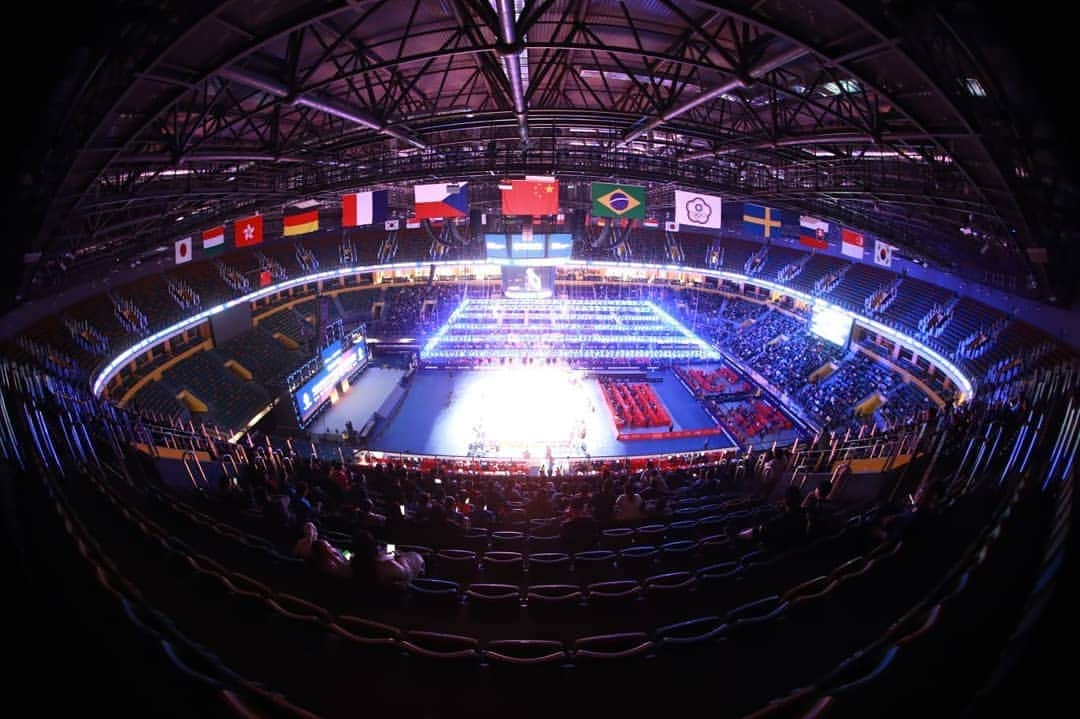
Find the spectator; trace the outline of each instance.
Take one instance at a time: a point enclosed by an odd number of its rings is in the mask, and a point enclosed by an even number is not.
[[[296,542],[291,552],[291,556],[306,559],[310,559],[314,544],[318,538],[318,534],[316,526],[310,522],[305,522],[302,526],[300,539]]]
[[[588,550],[594,546],[599,537],[599,525],[595,518],[588,513],[584,498],[576,497],[571,500],[568,517],[562,524],[561,537],[562,551],[571,554]]]
[[[623,492],[616,500],[614,506],[614,519],[621,521],[629,521],[638,520],[644,518],[643,505],[643,500],[640,494],[635,492],[631,481],[628,479],[624,485]]]
[[[351,560],[352,574],[363,586],[388,588],[405,586],[425,570],[424,559],[416,552],[399,552],[389,553],[380,548],[371,533],[364,530],[358,530],[353,537],[353,555]]]
[[[782,513],[761,526],[758,534],[766,548],[776,552],[786,551],[804,540],[806,536],[806,513],[802,507],[802,496],[797,486],[790,485],[785,492]]]

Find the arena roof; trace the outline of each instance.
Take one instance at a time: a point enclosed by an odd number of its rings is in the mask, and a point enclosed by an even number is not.
[[[1046,246],[1058,258],[1066,222],[1053,205],[1061,199],[1055,155],[1035,145],[1025,108],[997,45],[974,22],[981,9],[954,3],[945,10],[907,3],[765,0],[723,3],[695,0],[372,0],[121,3],[95,17],[91,31],[106,34],[65,60],[64,80],[52,90],[48,153],[25,162],[19,198],[35,219],[26,238],[28,277],[54,257],[132,256],[241,213],[278,213],[298,202],[336,201],[343,190],[391,187],[402,204],[409,184],[419,179],[497,178],[521,172],[646,180],[652,192],[688,185],[821,216],[890,238],[906,252],[944,263],[962,260],[1024,269],[1047,297],[1055,293],[1025,250]]]

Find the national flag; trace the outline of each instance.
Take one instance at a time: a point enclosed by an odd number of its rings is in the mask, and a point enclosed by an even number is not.
[[[272,275],[270,270],[262,270],[259,275],[259,286],[264,287],[269,286],[272,282]]]
[[[189,236],[175,242],[174,246],[175,258],[175,264],[181,264],[191,261],[192,257],[192,238]]]
[[[448,218],[463,217],[469,215],[468,183],[438,183],[414,186],[415,210],[415,219],[420,220],[434,218]]]
[[[407,229],[419,229],[421,225],[421,221],[414,216],[411,216],[406,219],[406,223],[405,225]]]
[[[874,260],[876,264],[891,268],[894,246],[877,239],[875,241],[875,251]]]
[[[202,248],[205,254],[217,254],[225,249],[225,240],[224,236],[225,230],[224,226],[218,226],[202,232]]]
[[[384,229],[387,231],[395,231],[399,230],[400,226],[400,221],[397,219],[390,220],[386,220],[384,223]]]
[[[319,227],[319,220],[318,209],[293,215],[286,215],[283,219],[283,235],[287,237],[309,233],[317,231]]]
[[[681,226],[715,229],[720,229],[722,225],[722,202],[721,197],[693,192],[675,190],[675,221]]]
[[[668,232],[679,232],[679,223],[676,221],[665,221],[665,230]]]
[[[604,217],[634,219],[644,219],[646,215],[646,192],[644,187],[597,182],[591,184],[592,207],[591,214],[595,217]]]
[[[234,226],[234,243],[236,247],[243,247],[255,245],[262,243],[263,239],[263,224],[261,215],[255,215],[235,221]]]
[[[658,219],[654,218],[646,218],[643,222],[643,226],[646,228],[659,228],[659,223]]]
[[[749,235],[757,237],[768,238],[772,237],[773,231],[778,230],[782,227],[779,210],[769,207],[744,202],[743,211],[744,232]]]
[[[842,254],[860,260],[863,258],[864,250],[864,239],[863,235],[847,228],[841,228]]]
[[[799,239],[800,243],[813,249],[826,250],[829,246],[826,236],[829,230],[829,223],[814,217],[808,216],[800,216],[800,235]]]
[[[510,181],[509,189],[502,189],[502,211],[504,215],[552,215],[558,213],[559,197],[559,186],[558,181],[553,179],[549,180],[526,179]]]
[[[342,200],[342,227],[367,226],[386,221],[388,213],[388,190],[354,193],[343,195]]]

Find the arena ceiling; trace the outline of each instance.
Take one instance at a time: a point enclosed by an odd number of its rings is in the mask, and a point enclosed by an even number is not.
[[[413,180],[499,178],[522,173],[648,181],[652,202],[670,205],[673,186],[688,185],[822,216],[889,237],[912,254],[948,262],[950,253],[1027,264],[1026,247],[1056,247],[1061,219],[1048,210],[1047,157],[1033,147],[1009,88],[992,73],[964,25],[909,3],[767,0],[716,3],[704,0],[231,0],[223,2],[119,3],[115,43],[102,53],[86,53],[62,85],[52,147],[22,189],[40,219],[28,248],[48,258],[133,254],[255,209],[272,215],[301,200],[335,201],[343,190],[393,187],[392,202],[406,207]],[[567,202],[585,204],[582,190],[565,192]]]

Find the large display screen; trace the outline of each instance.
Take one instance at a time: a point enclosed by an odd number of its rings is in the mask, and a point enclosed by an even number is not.
[[[572,235],[568,233],[556,233],[547,236],[548,244],[548,251],[547,256],[550,258],[557,258],[568,259],[571,257],[572,243]]]
[[[486,257],[488,261],[503,264],[559,264],[550,260],[570,259],[572,248],[572,235],[567,233],[542,234],[532,232],[530,227],[525,227],[521,233],[507,234],[485,234]]]
[[[502,269],[504,296],[514,298],[547,298],[552,296],[553,292],[555,273],[555,267],[511,266],[504,266]]]
[[[853,317],[833,307],[821,302],[815,302],[810,323],[810,331],[825,340],[842,347],[847,347],[853,324]]]
[[[315,416],[322,407],[329,402],[341,383],[364,365],[368,358],[366,345],[363,341],[350,345],[339,342],[323,351],[324,364],[320,370],[293,393],[293,400],[300,426],[306,426]]]
[[[508,250],[507,236],[503,234],[485,234],[486,254],[487,260],[508,260],[510,257]]]

